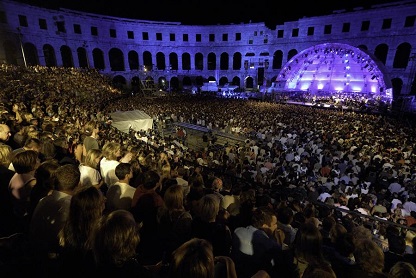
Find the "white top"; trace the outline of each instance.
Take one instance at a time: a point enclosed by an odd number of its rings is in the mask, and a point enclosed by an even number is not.
[[[100,173],[98,170],[88,166],[80,164],[82,165],[79,166],[80,174],[80,182],[82,186],[90,186],[90,185],[94,186],[99,184],[102,178]]]
[[[121,162],[114,160],[107,160],[104,156],[100,162],[100,172],[105,184],[109,186],[119,181],[119,180],[115,174],[115,170],[116,166]]]
[[[136,188],[133,187],[126,183],[118,182],[116,182],[116,183],[110,186],[106,194],[106,200],[107,198],[106,207],[109,212],[119,209],[129,210],[131,208],[132,200]]]

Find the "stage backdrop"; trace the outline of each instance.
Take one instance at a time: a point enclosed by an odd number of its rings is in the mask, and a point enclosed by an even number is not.
[[[129,127],[136,131],[152,129],[153,127],[153,119],[148,115],[144,112],[139,110],[135,110],[131,111],[118,111],[110,114],[112,121],[112,125],[121,131],[128,133],[129,131]]]

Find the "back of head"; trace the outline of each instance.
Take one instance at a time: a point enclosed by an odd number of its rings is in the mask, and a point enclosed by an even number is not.
[[[119,180],[124,180],[126,175],[132,173],[132,167],[130,163],[120,163],[116,166],[115,170],[115,174]]]
[[[318,227],[312,223],[306,221],[300,228],[296,235],[295,242],[295,252],[296,256],[301,258],[310,264],[319,264],[323,261],[322,248],[322,235]]]
[[[98,126],[96,121],[94,120],[90,120],[92,121],[87,122],[84,127],[84,132],[86,136],[91,136],[95,128],[96,129],[97,129],[97,125]]]
[[[215,221],[217,215],[219,211],[220,202],[217,196],[212,194],[207,194],[202,197],[198,202],[198,207],[196,213],[200,218],[202,220],[208,222]]]
[[[101,218],[94,236],[93,243],[93,251],[94,257],[98,265],[105,266],[121,266],[127,260],[135,256],[136,254],[136,248],[140,241],[139,228],[131,212],[124,210],[115,210],[108,215]]]
[[[354,255],[356,262],[360,267],[363,270],[369,273],[379,273],[383,271],[384,265],[384,255],[383,251],[380,246],[371,239],[366,238],[355,242],[355,248]]]
[[[77,189],[75,193],[71,198],[69,214],[68,218],[63,228],[59,234],[60,245],[64,247],[74,248],[84,250],[85,248],[89,249],[91,246],[91,234],[95,228],[101,216],[104,209],[104,198],[99,189],[93,186],[84,186]]]
[[[38,138],[34,138],[33,137],[29,138],[25,141],[24,146],[25,149],[36,150],[34,151],[40,152],[42,148],[42,143]]]
[[[283,224],[287,225],[292,223],[294,215],[294,213],[292,209],[289,207],[285,206],[278,209],[278,221]]]
[[[267,207],[261,207],[254,210],[252,215],[251,222],[253,226],[254,227],[259,229],[263,227],[263,225],[265,225],[270,226],[272,222],[273,216],[273,212]]]
[[[105,143],[102,149],[102,151],[103,157],[104,157],[109,160],[117,160],[118,152],[121,151],[121,146],[119,143],[113,142],[108,142],[106,143]]]
[[[412,278],[416,277],[416,272],[415,268],[412,264],[407,262],[400,261],[395,264],[392,267],[389,272],[389,277],[394,278]]]
[[[181,185],[176,184],[176,185],[169,186],[164,195],[164,203],[166,207],[170,210],[179,209],[183,209],[184,203],[184,198],[183,189]]]
[[[203,239],[193,238],[183,244],[173,252],[173,257],[170,272],[172,278],[213,278],[215,273],[214,268],[214,261],[213,250],[212,245],[208,241]]]
[[[84,159],[84,163],[83,164],[92,168],[96,169],[98,164],[102,157],[102,151],[99,149],[89,149]],[[98,163],[97,161],[98,159]]]
[[[12,159],[12,161],[15,172],[19,174],[28,173],[34,170],[35,170],[37,164],[39,160],[38,156],[38,152],[37,152],[33,150],[27,150],[17,153]]]
[[[153,170],[149,170],[144,173],[144,185],[143,183],[144,188],[149,189],[155,188],[156,186],[160,181],[160,177],[158,173],[157,172]]]
[[[54,174],[54,189],[60,191],[72,191],[79,185],[80,181],[80,172],[78,166],[71,164],[66,164],[61,166],[57,169],[56,170]]]
[[[54,173],[60,166],[60,164],[55,160],[51,159],[43,162],[40,165],[36,170],[35,175],[38,184],[40,184],[46,188],[48,188],[52,189],[53,187],[51,181]]]
[[[12,153],[12,147],[8,146],[10,145],[2,144],[0,142],[0,165],[2,165],[6,167],[8,167],[11,161]]]

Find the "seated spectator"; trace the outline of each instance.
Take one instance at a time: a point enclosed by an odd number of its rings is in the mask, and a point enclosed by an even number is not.
[[[250,277],[260,270],[266,271],[272,277],[274,272],[280,269],[273,267],[276,265],[282,265],[282,263],[287,261],[282,259],[282,247],[274,236],[275,231],[277,228],[277,217],[270,209],[262,208],[257,208],[253,213],[250,226],[236,228],[233,234],[233,246],[231,256],[235,263],[236,264],[238,277]],[[280,270],[283,274],[283,269]]]

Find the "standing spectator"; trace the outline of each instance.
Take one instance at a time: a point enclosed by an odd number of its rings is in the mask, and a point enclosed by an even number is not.
[[[93,238],[92,245],[94,260],[97,266],[94,277],[120,277],[124,278],[133,277],[152,278],[154,276],[151,271],[144,266],[139,260],[136,250],[141,240],[138,226],[133,216],[129,211],[123,210],[116,210],[107,215],[102,217],[99,223]]]
[[[14,166],[16,172],[12,178],[9,183],[9,189],[12,196],[13,211],[15,215],[21,224],[22,229],[26,230],[29,222],[30,202],[30,196],[32,189],[36,184],[35,172],[40,164],[40,160],[36,151],[30,150],[26,150],[17,154],[13,158],[12,162]]]
[[[109,186],[108,190],[106,194],[107,201],[106,206],[107,211],[110,212],[119,209],[131,210],[132,200],[136,189],[129,184],[131,179],[133,176],[133,172],[132,167],[130,163],[121,163],[115,167],[115,173],[119,181]]]
[[[121,155],[121,144],[114,142],[108,142],[103,146],[102,151],[103,157],[100,162],[100,171],[101,175],[104,180],[104,183],[107,187],[119,180],[115,174],[115,169],[117,165],[121,162],[129,163],[132,158],[132,153],[128,152],[124,157],[120,159]]]
[[[47,275],[56,261],[59,248],[58,235],[68,217],[71,199],[74,191],[80,182],[80,173],[78,167],[72,164],[61,165],[55,172],[54,179],[54,189],[51,194],[41,199],[35,209],[30,224],[30,238],[39,266],[44,268],[40,270],[43,274]]]
[[[294,249],[295,257],[294,261],[297,266],[297,270],[300,277],[314,271],[314,269],[321,268],[328,272],[332,274],[332,277],[336,277],[329,262],[325,258],[323,254],[322,243],[322,236],[318,227],[314,223],[310,222],[305,222],[301,227],[296,236],[294,244]]]
[[[152,264],[157,262],[160,260],[158,251],[154,248],[158,241],[157,234],[157,212],[160,207],[162,207],[164,202],[162,198],[156,191],[161,183],[159,174],[155,171],[149,170],[144,173],[144,184],[140,185],[135,191],[132,201],[131,211],[137,223],[142,222],[142,226],[140,231],[141,241],[139,245],[139,251],[140,255],[143,255],[144,264]]]
[[[173,254],[173,258],[171,263],[170,274],[170,278],[211,278],[216,276],[218,264],[221,264],[225,269],[224,277],[231,278],[237,278],[237,275],[234,263],[230,257],[224,256],[218,256],[214,257],[213,248],[210,242],[204,239],[193,238],[180,246]]]
[[[8,236],[16,232],[17,226],[16,228],[15,218],[13,212],[13,207],[11,197],[9,190],[9,183],[15,172],[7,168],[12,160],[11,159],[12,148],[8,145],[0,143],[0,206],[0,237]]]
[[[94,264],[92,253],[92,242],[93,232],[101,217],[105,207],[105,198],[100,190],[92,186],[84,186],[77,189],[71,199],[68,217],[58,235],[61,249],[59,252],[60,267],[57,275],[67,277],[76,277],[77,275],[86,276],[89,272]]]
[[[217,221],[217,217],[219,212],[220,206],[220,202],[218,198],[213,194],[209,194],[202,197],[198,202],[196,210],[193,216],[192,229],[192,236],[205,239],[209,241],[213,245],[214,255],[229,256],[231,251],[232,239],[231,232],[229,228],[226,224]]]
[[[32,215],[34,210],[40,199],[48,195],[52,192],[53,188],[53,176],[55,171],[61,165],[55,160],[47,160],[42,162],[35,172],[36,184],[32,189],[30,195],[30,216]]]
[[[99,170],[99,165],[102,158],[102,151],[99,149],[90,149],[85,157],[83,162],[79,165],[80,175],[80,180],[81,186],[89,186],[91,185],[99,188],[103,185],[104,181]]]
[[[164,259],[169,261],[170,259],[171,253],[181,245],[191,238],[191,233],[192,215],[184,208],[184,197],[182,185],[173,185],[167,189],[164,198],[164,205],[159,208],[157,216],[158,224],[158,238],[160,239],[161,251],[164,255]]]
[[[9,127],[5,124],[0,124],[0,143],[7,143],[9,139],[11,136],[11,131]]]
[[[384,254],[380,246],[370,239],[366,238],[358,241],[354,240],[355,244],[354,259],[355,257],[356,264],[352,266],[349,270],[350,277],[365,277],[384,278],[388,276],[383,272],[384,264]]]
[[[99,129],[98,124],[96,121],[92,120],[88,122],[87,122],[84,128],[85,138],[84,136],[83,143],[83,156],[87,155],[88,151],[91,149],[100,149],[100,147],[97,139],[99,135]]]

